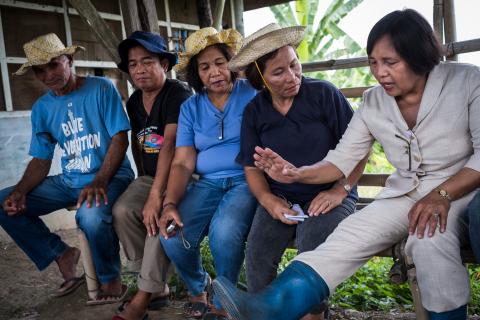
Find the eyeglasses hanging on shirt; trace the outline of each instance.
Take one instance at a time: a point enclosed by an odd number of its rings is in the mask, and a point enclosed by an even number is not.
[[[215,118],[216,116],[218,119],[218,138],[219,140],[223,140],[224,138],[224,118],[223,114],[221,115],[215,114]]]
[[[409,139],[406,138],[397,134],[395,134],[395,137],[400,139],[404,141],[407,145],[405,146],[406,150],[405,153],[408,153],[408,171],[411,171],[412,162],[411,155],[411,145],[412,135],[411,131],[407,131],[408,135],[409,135]]]

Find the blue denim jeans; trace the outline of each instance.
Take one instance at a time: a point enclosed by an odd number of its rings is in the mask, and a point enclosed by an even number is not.
[[[58,235],[52,233],[39,217],[66,207],[75,205],[82,188],[69,188],[63,181],[60,175],[48,177],[40,184],[27,194],[26,201],[27,209],[24,213],[14,216],[8,216],[2,208],[0,208],[0,225],[35,264],[39,270],[43,270],[66,250],[67,246]],[[84,232],[91,248],[94,263],[98,278],[101,283],[108,283],[119,277],[120,271],[119,245],[117,236],[113,229],[111,209],[115,201],[122,193],[130,183],[130,179],[124,178],[113,178],[109,183],[107,191],[109,202],[106,206],[102,203],[100,207],[87,208],[85,201],[77,211],[75,216],[77,224]],[[13,186],[0,191],[0,203],[2,203],[8,194],[12,191]]]
[[[168,240],[160,237],[164,250],[175,266],[177,271],[185,283],[191,295],[198,295],[205,291],[209,277],[202,265],[199,247],[204,237],[208,236],[217,276],[224,276],[234,283],[238,281],[239,272],[243,263],[245,241],[249,231],[257,203],[246,182],[244,175],[234,177],[214,179],[201,178],[197,181],[192,182],[188,188],[184,197],[179,205],[179,211],[184,227]],[[222,309],[220,304],[214,296],[213,302],[216,308]]]
[[[477,192],[476,194],[469,204],[467,208],[467,212],[466,217],[469,227],[470,244],[476,258],[476,262],[480,262],[480,192]]]

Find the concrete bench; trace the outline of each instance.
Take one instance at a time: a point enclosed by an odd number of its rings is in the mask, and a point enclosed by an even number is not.
[[[83,231],[77,226],[77,231],[79,244],[81,252],[82,261],[85,277],[88,295],[88,300],[96,300],[100,287],[96,273],[93,261],[92,255],[88,241]],[[69,211],[76,211],[76,206],[65,208]]]

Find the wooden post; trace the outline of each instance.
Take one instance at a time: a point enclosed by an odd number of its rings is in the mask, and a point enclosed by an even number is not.
[[[219,31],[222,30],[222,21],[224,8],[225,4],[225,0],[217,0],[216,3],[213,18],[214,16],[214,20],[213,27]]]
[[[434,30],[438,36],[439,40],[442,44],[444,43],[443,24],[443,19],[444,13],[443,15],[444,7],[444,1],[442,0],[434,0],[433,15],[433,22]]]
[[[244,22],[243,17],[244,7],[243,0],[234,0],[234,8],[235,22],[235,26],[231,26],[234,28],[240,33],[244,36]]]
[[[456,24],[455,17],[454,0],[444,0],[444,23],[445,39],[445,43],[450,43],[456,41]],[[458,57],[457,53],[452,55],[447,55],[447,60],[452,60],[457,61]]]
[[[120,0],[121,10],[125,28],[125,32],[127,37],[133,33],[134,31],[141,30],[141,25],[138,13],[137,0]]]
[[[141,25],[143,30],[156,33],[160,32],[158,21],[158,17],[155,2],[155,0],[138,0],[138,13],[140,20]]]
[[[117,46],[120,41],[105,21],[101,17],[96,9],[93,5],[90,0],[69,0],[69,2],[78,12],[82,20],[88,25],[95,35],[98,41],[104,46],[112,60],[116,62],[120,60],[117,50]]]
[[[199,27],[202,28],[208,27],[212,26],[212,14],[209,0],[197,0],[197,12],[199,23]]]

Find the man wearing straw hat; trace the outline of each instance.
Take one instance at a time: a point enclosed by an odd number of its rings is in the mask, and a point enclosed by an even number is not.
[[[116,302],[123,297],[127,290],[121,283],[118,239],[113,229],[111,209],[116,199],[125,189],[133,178],[133,171],[125,155],[128,145],[127,132],[130,126],[122,105],[120,96],[111,81],[96,77],[79,77],[72,72],[73,53],[85,49],[79,46],[66,47],[56,35],[52,33],[37,38],[23,45],[27,60],[14,75],[24,75],[31,67],[36,78],[48,87],[49,91],[34,103],[31,114],[32,134],[29,154],[33,157],[18,184],[0,191],[0,224],[41,271],[55,261],[65,282],[52,295],[63,296],[75,290],[83,281],[83,277],[76,277],[76,266],[79,260],[80,250],[69,246],[47,228],[39,217],[62,208],[77,205],[76,222],[84,232],[91,248],[94,264],[100,284],[100,293],[97,299],[87,304],[99,304]],[[61,150],[62,175],[48,176],[56,144]]]
[[[139,271],[137,292],[132,299],[120,306],[121,312],[113,319],[140,319],[147,309],[157,309],[168,303],[168,287],[166,283],[170,262],[163,251],[158,236],[157,222],[160,218],[163,198],[174,152],[178,118],[181,104],[192,95],[191,89],[185,84],[177,80],[167,78],[167,73],[176,64],[177,56],[168,52],[165,40],[158,34],[142,31],[136,31],[118,45],[118,50],[121,60],[118,66],[120,70],[129,74],[137,90],[132,94],[127,103],[127,110],[132,128],[132,149],[138,173],[138,177],[127,189],[118,200],[113,208],[114,224],[126,256]]]

